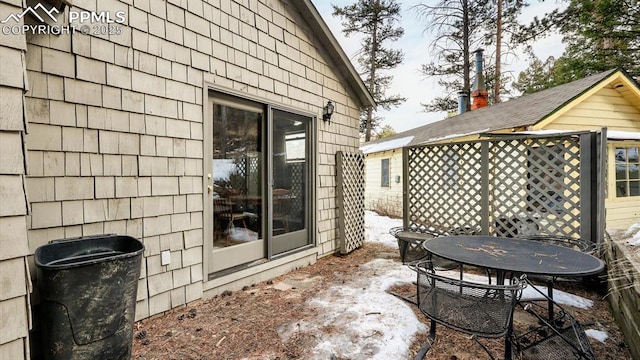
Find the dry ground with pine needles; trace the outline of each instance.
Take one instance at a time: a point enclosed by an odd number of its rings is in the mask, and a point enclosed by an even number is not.
[[[400,262],[397,252],[379,243],[366,243],[363,247],[345,256],[329,256],[321,259],[316,263],[275,279],[250,286],[238,291],[225,293],[208,300],[200,300],[135,324],[134,340],[132,359],[196,359],[200,360],[247,359],[283,360],[288,359],[319,359],[313,356],[313,348],[320,340],[313,333],[301,332],[283,341],[279,335],[283,326],[317,316],[313,307],[307,306],[307,302],[332,285],[340,284],[348,274],[357,274],[358,266],[381,256]],[[562,290],[593,300],[596,306],[588,310],[569,308],[580,321],[594,324],[608,333],[609,338],[604,344],[591,338],[591,343],[599,360],[624,360],[631,359],[619,329],[613,320],[607,303],[603,296],[580,283],[564,283],[557,286]],[[484,359],[488,357],[478,345],[466,335],[438,326],[436,342],[428,353],[428,359],[449,360]],[[314,280],[304,286],[282,291],[273,285],[302,274],[306,277]],[[426,341],[427,333],[420,333],[415,337],[411,350],[412,357]],[[485,343],[498,356],[503,350],[504,340],[493,340]],[[397,292],[413,293],[415,289],[411,285],[392,289]],[[428,326],[429,321],[416,307],[412,306],[419,319]],[[339,356],[331,356],[331,360],[340,360]],[[332,329],[322,329],[326,333]]]

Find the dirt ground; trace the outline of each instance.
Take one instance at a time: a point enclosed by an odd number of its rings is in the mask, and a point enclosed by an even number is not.
[[[274,360],[297,359],[313,359],[312,350],[320,340],[310,333],[300,332],[282,342],[279,332],[283,326],[317,316],[313,307],[307,306],[306,302],[323,290],[344,281],[344,277],[357,272],[358,264],[364,264],[384,254],[388,258],[392,251],[386,246],[376,243],[366,243],[363,247],[345,256],[327,256],[315,264],[266,282],[259,283],[232,293],[228,292],[212,299],[198,301],[135,324],[132,359],[210,359],[265,359]],[[613,320],[607,303],[602,294],[589,290],[581,283],[561,283],[557,288],[595,301],[594,307],[588,310],[568,308],[580,320],[608,332],[609,338],[604,344],[591,338],[591,343],[598,359],[624,360],[631,359],[619,329]],[[449,360],[484,359],[488,357],[477,344],[466,335],[438,326],[436,342],[428,353],[428,359]],[[313,280],[304,286],[284,291],[273,286],[291,277],[299,277],[301,273]],[[411,347],[411,359],[426,340],[427,332],[416,335]],[[496,356],[501,353],[504,344],[503,340],[484,341]],[[419,319],[428,327],[429,321],[416,306],[412,306]],[[406,286],[392,290],[409,294],[415,291],[415,287]],[[520,319],[517,313],[515,320],[517,326]],[[332,355],[331,360],[344,360]],[[395,261],[400,261],[399,256],[394,256]],[[332,329],[322,329],[327,333]]]

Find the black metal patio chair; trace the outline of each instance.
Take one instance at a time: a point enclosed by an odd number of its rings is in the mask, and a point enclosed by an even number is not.
[[[407,228],[401,227],[390,228],[389,233],[397,239],[401,260],[405,265],[425,258],[428,254],[421,246],[423,242],[433,238],[446,235],[446,233],[432,227],[420,227],[415,225]]]
[[[432,256],[421,246],[423,242],[440,236],[444,236],[447,234],[433,227],[419,226],[415,224],[407,228],[403,227],[395,227],[390,229],[389,233],[396,238],[402,263],[406,265],[429,258],[433,263],[437,263],[438,268],[444,270],[451,270],[460,267],[460,278],[462,278],[462,268],[458,263],[446,260],[438,257]],[[417,306],[417,298],[415,293],[411,295],[403,295],[390,290],[389,293]]]
[[[417,274],[417,288],[418,308],[431,320],[428,341],[420,350],[414,359],[418,360],[424,358],[432,345],[436,335],[436,325],[439,324],[470,335],[487,353],[493,359],[491,352],[478,338],[505,338],[505,355],[511,354],[511,337],[514,309],[517,301],[526,285],[524,281],[515,278],[509,285],[482,284],[444,277],[436,274],[432,263],[428,261],[420,261],[409,265]]]
[[[429,253],[421,246],[423,242],[437,237],[464,234],[474,234],[479,233],[479,229],[468,227],[456,227],[446,232],[431,226],[413,224],[407,228],[403,227],[395,227],[390,229],[389,233],[397,239],[401,260],[404,265],[409,265],[418,261],[429,260],[433,265],[436,270],[450,270],[459,269],[459,278],[462,279],[464,270],[462,265],[454,261],[451,261]],[[417,306],[417,300],[415,294],[407,296],[390,291],[391,294],[411,303]],[[486,271],[490,282],[491,282],[490,272]]]
[[[595,256],[597,252],[597,246],[593,243],[582,239],[561,235],[537,234],[535,235],[528,235],[518,236],[518,238],[541,242],[564,247],[590,254]],[[540,275],[532,275],[528,275],[529,280],[533,279],[546,282],[548,291],[545,297],[549,298],[553,298],[553,289],[556,282],[560,279],[556,276]],[[564,277],[560,280],[573,282],[583,280],[583,278],[569,277]],[[548,308],[549,316],[553,316],[553,309],[554,305],[552,301],[548,303]],[[591,278],[596,279],[598,278],[592,276]]]
[[[583,326],[573,315],[534,286],[526,278],[526,282],[548,301],[552,302],[555,308],[559,309],[551,319],[544,315],[545,307],[535,302],[529,302],[523,305],[524,310],[535,317],[540,325],[534,326],[528,329],[522,334],[518,334],[513,337],[514,348],[520,359],[525,360],[534,360],[579,359],[592,360],[596,359]]]
[[[479,229],[470,227],[456,227],[445,231],[432,226],[413,224],[408,227],[395,227],[390,229],[389,233],[396,237],[402,262],[406,265],[416,261],[422,260],[430,255],[422,246],[423,242],[434,238],[443,236],[467,234],[472,235],[479,233]],[[458,263],[440,258],[436,256],[431,255],[431,261],[438,270],[450,270],[459,267]]]

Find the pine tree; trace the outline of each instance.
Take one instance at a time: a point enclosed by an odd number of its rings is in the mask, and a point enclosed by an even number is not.
[[[502,57],[512,51],[511,38],[503,36],[517,27],[516,17],[525,4],[523,0],[440,0],[435,4],[420,4],[415,6],[419,16],[425,20],[426,30],[436,35],[430,46],[437,59],[421,67],[422,74],[428,77],[438,77],[438,84],[446,90],[445,96],[436,97],[430,104],[422,104],[426,112],[449,111],[457,108],[457,100],[454,95],[461,91],[470,92],[472,75],[470,70],[472,64],[471,53],[479,48],[495,48],[496,52],[493,63],[485,60],[485,77],[488,88],[493,88],[493,102],[499,101],[501,92],[505,90],[503,84],[505,80],[500,67]],[[485,51],[485,55],[491,57],[491,53]],[[501,51],[506,44],[506,51]],[[501,46],[496,46],[499,40]]]
[[[555,75],[553,71],[555,61],[555,57],[549,57],[543,61],[534,54],[530,53],[529,67],[518,75],[517,81],[512,84],[513,88],[522,94],[528,94],[547,89],[554,86],[555,82]]]
[[[520,74],[519,81],[515,85],[529,90],[542,89],[573,81],[597,73],[615,68],[621,68],[629,72],[631,76],[640,76],[640,0],[563,0],[569,5],[563,10],[557,9],[541,18],[536,18],[529,26],[523,27],[519,36],[520,41],[534,41],[554,31],[558,31],[563,37],[565,48],[563,55],[544,68],[545,76],[540,76],[541,69],[526,71]],[[535,58],[531,65],[536,68]]]
[[[404,53],[400,50],[386,48],[383,44],[396,41],[404,35],[404,28],[395,25],[400,22],[400,5],[394,0],[357,0],[354,4],[342,7],[333,5],[333,15],[342,17],[343,32],[347,37],[354,34],[360,34],[364,35],[357,58],[365,84],[372,95],[378,106],[386,110],[399,105],[407,99],[398,95],[386,95],[393,77],[388,75],[383,75],[383,71],[393,69],[403,62]],[[367,108],[361,115],[361,130],[365,135],[365,141],[370,141],[373,130],[378,126],[380,119],[375,116],[376,108]]]
[[[387,137],[392,136],[397,134],[395,130],[389,125],[388,124],[384,126],[383,126],[381,130],[378,132],[377,133],[377,138],[380,139]]]

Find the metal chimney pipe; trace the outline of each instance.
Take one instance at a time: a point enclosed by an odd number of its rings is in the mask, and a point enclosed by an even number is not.
[[[485,83],[483,71],[483,49],[479,49],[475,51],[475,60],[476,74],[473,87],[472,88],[471,96],[473,100],[471,110],[473,110],[488,106],[488,94]]]
[[[479,49],[474,52],[475,54],[475,65],[476,77],[474,85],[474,90],[486,89],[485,88],[483,70],[483,49]]]
[[[467,103],[469,98],[469,94],[465,91],[463,90],[458,92],[458,114],[462,114],[462,113],[466,112]]]

